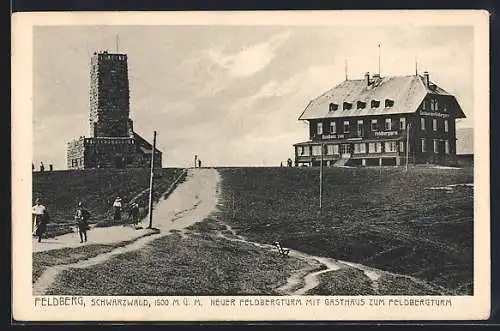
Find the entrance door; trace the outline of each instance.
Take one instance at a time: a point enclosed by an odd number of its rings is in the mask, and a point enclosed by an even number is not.
[[[351,155],[351,151],[350,144],[341,144],[340,149],[342,159],[343,158],[352,156]]]

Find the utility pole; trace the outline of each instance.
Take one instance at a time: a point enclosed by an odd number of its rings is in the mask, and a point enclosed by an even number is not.
[[[409,159],[408,161],[409,155],[409,137],[410,123],[408,123],[406,133],[406,164],[405,171],[408,171],[408,167]]]
[[[194,166],[196,169],[197,165],[197,161],[198,155],[194,155]]]
[[[152,227],[152,222],[153,202],[153,189],[154,169],[154,163],[156,147],[156,131],[154,131],[153,144],[151,159],[150,176],[149,200],[149,224],[148,228],[151,229]]]
[[[321,147],[320,170],[320,174],[319,193],[319,210],[321,214],[322,208],[322,202],[323,184],[323,151],[324,147],[323,143],[321,143]]]

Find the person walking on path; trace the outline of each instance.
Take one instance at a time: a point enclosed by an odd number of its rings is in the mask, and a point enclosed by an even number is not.
[[[38,241],[40,244],[43,234],[45,233],[47,224],[49,221],[49,217],[47,209],[40,203],[40,199],[37,198],[33,207],[34,222],[35,222],[33,231],[33,235],[37,237],[38,237]]]
[[[79,232],[80,239],[80,243],[87,242],[87,230],[89,229],[88,222],[89,217],[90,219],[90,214],[86,208],[84,206],[82,202],[80,202],[79,201],[77,210],[75,214],[75,220],[76,220]]]
[[[202,163],[200,159],[198,159],[198,168],[201,168],[201,165]]]
[[[114,209],[115,207],[114,216],[114,220],[116,221],[120,221],[121,219],[121,211],[122,207],[121,198],[119,197],[117,197],[114,202],[113,205]]]
[[[139,220],[139,206],[137,203],[133,203],[130,212],[131,216],[133,220],[133,224],[136,225],[138,224]]]
[[[45,206],[41,204],[41,199],[36,197],[35,204],[32,208],[32,232],[33,236],[36,236],[36,231],[37,225],[41,220],[45,214],[46,210]]]

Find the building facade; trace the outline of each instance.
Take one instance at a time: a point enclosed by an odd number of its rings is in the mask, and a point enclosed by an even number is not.
[[[323,159],[323,165],[330,166],[357,165],[361,166],[380,165],[404,165],[407,161],[414,164],[425,163],[448,165],[456,165],[456,119],[466,117],[455,97],[430,81],[429,73],[425,72],[423,76],[417,75],[390,77],[370,76],[368,72],[362,80],[346,80],[310,102],[298,119],[308,121],[309,127],[309,141],[294,144],[296,165],[318,166]]]
[[[90,86],[89,138],[82,136],[68,143],[67,152],[67,169],[108,168],[149,167],[151,163],[151,155],[153,146],[134,131],[133,122],[130,118],[128,70],[127,54],[112,54],[105,51],[94,54],[91,59]],[[155,166],[162,167],[162,153],[155,148]]]

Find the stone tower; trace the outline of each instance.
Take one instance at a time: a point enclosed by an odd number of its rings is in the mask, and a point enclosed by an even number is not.
[[[133,131],[132,122],[129,118],[129,86],[127,56],[126,54],[112,54],[106,51],[94,54],[91,59],[90,86],[90,113],[89,120],[91,137],[129,137],[133,136]]]
[[[129,117],[130,108],[129,103],[129,88],[127,54],[113,54],[105,52],[94,53],[91,59],[90,78],[90,114],[89,118],[90,132],[90,137],[81,136],[69,142],[67,148],[67,169],[114,168],[150,167],[151,157],[154,147],[134,130],[132,121]],[[156,147],[155,152],[155,167],[162,167],[162,153]]]

